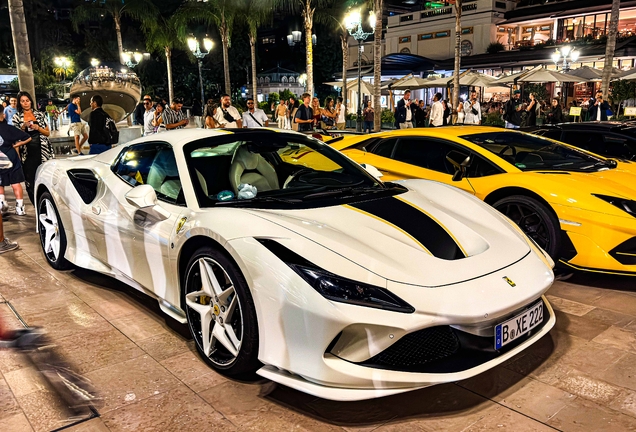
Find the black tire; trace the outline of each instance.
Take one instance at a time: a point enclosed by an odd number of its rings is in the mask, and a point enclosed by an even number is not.
[[[518,225],[525,233],[550,255],[550,256],[556,263],[558,261],[561,244],[561,236],[560,225],[558,220],[550,209],[536,199],[521,195],[514,195],[502,199],[494,203],[493,207],[505,215]]]
[[[250,290],[241,272],[234,262],[223,252],[211,246],[205,246],[198,249],[189,260],[186,269],[182,292],[182,299],[188,322],[189,329],[199,353],[207,364],[216,370],[224,374],[235,378],[252,376],[262,365],[258,359],[259,340],[256,310]],[[234,287],[234,291],[238,301],[238,310],[242,325],[240,333],[240,347],[236,356],[229,352],[224,346],[217,343],[216,349],[207,356],[204,349],[201,325],[201,314],[188,305],[186,295],[202,291],[201,273],[199,263],[202,259],[209,263],[213,263],[214,275],[219,282],[225,278]],[[233,327],[235,336],[239,337],[238,323],[228,319],[224,324],[225,329],[229,325]],[[210,333],[219,323],[219,314],[214,321],[210,322]],[[212,315],[214,315],[214,299],[210,298],[209,303]],[[207,305],[206,300],[199,304]]]
[[[49,192],[45,192],[38,199],[37,213],[38,217],[37,222],[40,241],[44,256],[50,266],[57,270],[67,270],[72,268],[72,264],[64,258],[67,246],[67,241],[63,224],[53,199]],[[48,202],[56,216],[56,222],[57,230],[55,237],[59,242],[59,251],[56,257],[52,251],[47,252],[45,248],[46,238],[46,231],[41,216],[45,216],[46,220],[47,208],[47,202]]]

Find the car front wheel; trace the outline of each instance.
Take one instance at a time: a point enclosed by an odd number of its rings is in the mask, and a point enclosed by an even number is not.
[[[558,261],[561,242],[561,237],[559,221],[545,205],[533,198],[521,195],[514,195],[502,199],[494,203],[493,207],[505,215],[519,226],[525,234],[533,240],[544,250],[550,255],[555,262]]]
[[[57,270],[65,270],[71,268],[71,263],[64,258],[67,246],[67,242],[64,228],[60,217],[52,197],[47,191],[41,195],[38,201],[38,229],[40,237],[42,249],[49,265]]]
[[[209,365],[227,375],[236,376],[248,375],[256,371],[260,366],[258,359],[258,328],[254,303],[245,279],[236,265],[223,253],[212,247],[202,247],[196,251],[188,263],[184,290],[186,314],[190,331],[196,343],[197,349]]]

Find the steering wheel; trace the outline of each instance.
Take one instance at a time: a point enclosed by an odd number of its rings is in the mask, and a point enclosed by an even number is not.
[[[506,145],[498,154],[503,157],[505,153],[509,148],[512,152],[512,157],[515,158],[517,154],[517,152],[516,148],[510,145]]]
[[[298,179],[305,174],[310,173],[308,172],[313,172],[314,170],[310,168],[302,168],[289,176],[286,180],[284,184],[282,189],[284,189],[293,181]]]

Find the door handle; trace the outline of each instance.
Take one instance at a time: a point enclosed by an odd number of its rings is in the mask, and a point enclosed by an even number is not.
[[[99,215],[101,212],[101,207],[97,206],[92,206],[91,210],[95,215]]]

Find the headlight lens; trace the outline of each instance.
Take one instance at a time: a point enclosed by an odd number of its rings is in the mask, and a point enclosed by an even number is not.
[[[594,194],[592,195],[603,200],[626,212],[632,216],[636,217],[636,201],[631,200],[627,199],[598,194]]]
[[[382,288],[339,277],[323,270],[296,264],[287,263],[293,270],[301,276],[304,280],[324,297],[330,300],[345,303],[387,310],[404,313],[412,313],[416,310],[410,305],[384,288]]]

